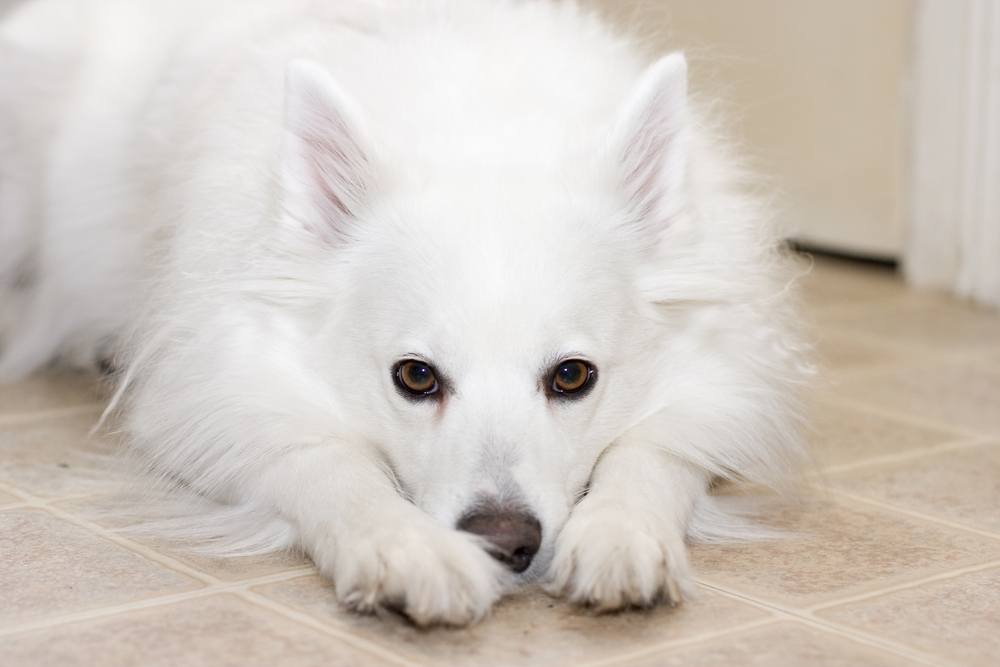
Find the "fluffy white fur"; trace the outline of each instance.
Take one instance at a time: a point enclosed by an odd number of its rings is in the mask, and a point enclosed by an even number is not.
[[[473,0],[394,2],[38,0],[7,17],[0,30],[0,282],[3,289],[0,376],[14,379],[55,358],[87,364],[116,349],[119,387],[115,405],[123,431],[150,471],[219,503],[183,520],[184,531],[246,552],[300,545],[335,583],[339,598],[360,610],[393,604],[419,623],[463,624],[480,619],[515,579],[485,552],[475,537],[453,529],[459,517],[482,498],[525,506],[542,522],[542,549],[521,580],[542,580],[555,592],[604,610],[681,598],[692,586],[684,539],[737,531],[706,491],[714,477],[775,482],[797,458],[799,394],[805,371],[791,313],[785,271],[763,213],[743,189],[732,156],[709,135],[686,92],[686,61],[676,53],[648,65],[631,43],[573,4]],[[392,364],[416,354],[450,377],[453,388],[440,403],[406,401],[392,385]],[[553,401],[542,389],[548,367],[569,357],[584,357],[600,369],[594,390],[578,401]]]

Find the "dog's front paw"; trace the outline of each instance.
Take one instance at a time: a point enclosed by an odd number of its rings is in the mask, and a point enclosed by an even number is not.
[[[347,606],[360,612],[372,612],[380,607],[400,611],[418,625],[438,624],[460,626],[477,621],[485,616],[502,593],[503,570],[470,535],[442,527],[428,518],[421,517],[411,521],[378,527],[348,540],[341,540],[330,568],[320,567],[333,578],[339,600]]]
[[[554,558],[550,571],[549,592],[603,612],[632,607],[647,607],[662,601],[676,606],[693,588],[682,531],[654,516],[584,499],[576,508],[557,539]]]

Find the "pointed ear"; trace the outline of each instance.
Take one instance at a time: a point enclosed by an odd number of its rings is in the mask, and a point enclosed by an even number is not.
[[[661,230],[683,205],[682,199],[687,159],[688,118],[687,113],[687,66],[683,54],[675,53],[664,57],[647,68],[640,78],[619,114],[611,145],[619,162],[624,186],[633,215],[645,225]]]
[[[315,63],[297,60],[290,63],[286,70],[285,113],[285,135],[281,159],[282,202],[285,217],[288,221],[312,232],[325,240],[336,241],[349,237],[350,224],[370,193],[372,183],[371,172],[371,158],[358,107],[325,70]]]

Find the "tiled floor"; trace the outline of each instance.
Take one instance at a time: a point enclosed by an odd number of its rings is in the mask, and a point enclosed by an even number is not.
[[[814,410],[816,465],[806,472],[805,495],[776,508],[769,519],[790,533],[784,541],[692,548],[702,590],[699,598],[679,608],[597,616],[531,591],[502,602],[488,621],[467,630],[418,631],[394,617],[358,617],[337,609],[330,585],[316,576],[308,563],[292,556],[218,561],[185,553],[166,545],[116,532],[117,524],[102,511],[118,481],[101,463],[111,443],[86,435],[101,403],[86,377],[41,377],[15,387],[0,387],[0,665],[402,665],[793,665],[1000,665],[1000,316],[940,296],[908,290],[889,272],[822,261],[804,281],[806,302],[827,370]]]

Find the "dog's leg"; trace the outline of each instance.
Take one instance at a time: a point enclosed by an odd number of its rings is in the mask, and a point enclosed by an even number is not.
[[[443,526],[402,497],[382,465],[371,452],[353,445],[335,443],[292,452],[273,463],[263,475],[254,496],[262,491],[282,516],[297,527],[301,543],[323,574],[333,579],[339,600],[350,607],[364,612],[383,607],[399,610],[420,625],[434,624],[463,625],[484,617],[502,592],[501,568],[471,535]]]
[[[636,431],[626,434],[606,451],[595,468],[588,494],[578,503],[557,539],[551,573],[550,591],[599,610],[613,610],[631,606],[647,606],[662,600],[674,604],[680,602],[693,588],[685,542],[686,531],[696,500],[707,492],[708,477],[705,472],[665,452]]]

